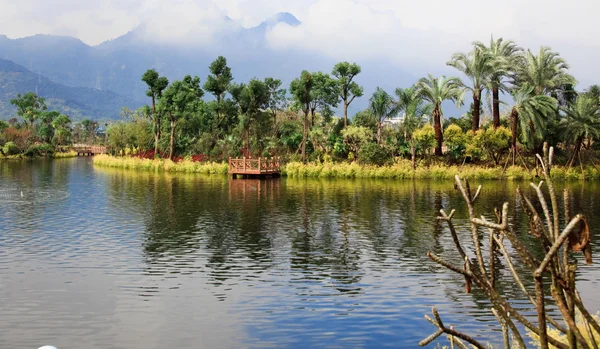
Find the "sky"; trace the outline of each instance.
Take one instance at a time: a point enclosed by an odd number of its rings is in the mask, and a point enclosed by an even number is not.
[[[115,38],[143,24],[147,31],[156,38],[168,41],[202,39],[200,43],[208,44],[215,33],[227,29],[231,24],[224,20],[225,16],[231,18],[236,26],[252,27],[278,12],[290,12],[304,23],[297,28],[282,24],[274,27],[267,33],[268,43],[274,49],[298,48],[322,52],[337,59],[351,60],[384,59],[420,72],[428,71],[432,66],[443,67],[453,51],[467,51],[474,40],[488,42],[491,35],[516,41],[520,46],[537,51],[540,45],[550,46],[564,57],[571,66],[571,71],[583,85],[600,82],[600,66],[595,62],[600,53],[599,28],[596,24],[596,17],[600,10],[600,0],[509,0],[495,1],[463,0],[459,2],[444,0],[162,0],[0,0],[0,33],[12,38],[17,38],[41,33],[74,36],[91,45]]]

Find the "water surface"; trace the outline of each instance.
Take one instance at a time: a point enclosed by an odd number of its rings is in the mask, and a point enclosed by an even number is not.
[[[456,223],[467,241],[465,209],[451,182],[399,181],[292,180],[251,181],[214,177],[158,174],[94,168],[89,158],[33,162],[0,162],[0,348],[35,348],[48,343],[61,348],[342,348],[412,348],[435,329],[422,317],[435,305],[446,322],[485,341],[497,342],[500,337],[496,323],[483,294],[465,294],[463,280],[430,262],[426,255],[429,250],[456,261],[452,240],[446,228],[433,220],[438,210],[457,208]],[[489,214],[504,201],[509,201],[514,225],[527,231],[522,211],[514,203],[515,183],[485,182],[477,212]],[[577,183],[571,186],[577,212],[587,213],[595,242],[600,238],[599,187],[592,183]],[[579,286],[590,309],[600,310],[600,300],[593,296],[600,283],[600,268],[579,265]],[[534,311],[512,283],[499,283],[498,288],[530,316]],[[597,242],[593,247],[596,256],[600,253]]]

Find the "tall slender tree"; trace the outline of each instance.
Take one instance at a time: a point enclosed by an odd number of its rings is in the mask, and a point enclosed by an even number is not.
[[[207,78],[203,86],[204,90],[209,92],[214,96],[216,101],[214,105],[214,109],[217,115],[216,128],[219,129],[226,121],[226,116],[228,113],[228,104],[225,100],[226,93],[227,93],[233,80],[231,69],[227,64],[226,57],[220,56],[210,64],[209,69],[210,73]]]
[[[424,116],[432,111],[432,107],[431,104],[425,104],[418,92],[415,86],[408,88],[397,88],[395,92],[396,92],[397,99],[395,103],[395,113],[403,113],[403,125],[405,136],[409,141],[411,145],[411,162],[413,170],[416,169],[416,154],[415,143],[413,133],[421,126]]]
[[[600,136],[600,112],[597,106],[597,101],[593,98],[587,95],[583,95],[578,97],[574,104],[566,107],[561,108],[565,115],[559,126],[562,134],[567,143],[574,146],[572,155],[569,164],[570,168],[578,158],[583,144],[586,139],[592,139],[597,140]]]
[[[472,130],[477,131],[480,126],[481,102],[482,91],[485,89],[493,74],[493,56],[487,50],[481,49],[476,46],[469,54],[459,53],[454,53],[451,59],[447,64],[457,69],[467,76],[471,83],[471,86],[463,85],[465,89],[472,92],[473,100],[473,119]]]
[[[301,146],[302,161],[306,164],[306,147],[308,128],[308,117],[312,100],[312,91],[314,82],[313,81],[312,74],[305,70],[302,72],[300,77],[292,81],[290,85],[290,92],[295,103],[300,106],[304,114],[303,125],[303,136]]]
[[[318,110],[324,118],[330,118],[333,114],[333,108],[336,108],[338,104],[338,86],[335,81],[327,74],[321,72],[312,73],[313,86],[311,90],[311,101],[310,105],[311,119],[311,128],[315,126],[315,115]]]
[[[143,75],[141,80],[147,84],[148,88],[146,95],[151,98],[152,108],[148,114],[151,118],[153,124],[155,141],[154,144],[154,150],[155,154],[158,153],[158,150],[161,133],[161,118],[160,113],[157,112],[156,107],[156,101],[161,97],[163,92],[167,87],[169,83],[168,79],[165,77],[161,77],[157,71],[153,69],[148,69]]]
[[[187,74],[182,81],[175,81],[164,91],[159,104],[160,109],[169,115],[170,127],[171,128],[169,150],[169,158],[173,159],[175,151],[175,132],[178,122],[193,115],[199,108],[204,92],[200,87],[200,80],[197,76],[193,78]]]
[[[536,136],[541,137],[544,126],[544,121],[547,115],[554,113],[557,106],[557,102],[554,98],[544,95],[536,95],[534,87],[527,84],[525,84],[511,92],[514,102],[510,115],[511,125],[511,149],[514,166],[517,152],[517,141],[520,129],[522,142],[527,144],[533,145]]]
[[[490,63],[492,71],[488,83],[488,88],[492,94],[492,104],[493,124],[494,128],[500,127],[500,102],[499,93],[508,91],[507,87],[505,83],[506,78],[514,74],[514,69],[516,57],[522,50],[515,42],[501,38],[495,40],[492,36],[488,47],[480,41],[473,44],[480,49],[488,52],[493,57]]]
[[[374,92],[369,101],[369,107],[372,112],[375,116],[377,120],[377,143],[381,145],[382,130],[384,121],[395,113],[395,107],[393,99],[386,91],[379,87],[378,86],[375,92]]]
[[[250,133],[250,125],[255,122],[259,116],[268,105],[269,101],[269,91],[267,86],[263,81],[256,79],[251,79],[247,84],[243,84],[238,94],[236,94],[235,99],[239,106],[242,115],[241,124],[244,134],[246,151],[249,149]]]
[[[344,106],[344,127],[347,127],[348,112],[348,108],[355,98],[363,96],[364,91],[362,87],[355,82],[354,79],[357,75],[361,73],[361,66],[355,63],[351,63],[344,61],[346,62],[341,62],[335,65],[331,74],[337,79],[339,97],[342,101]]]
[[[431,104],[433,121],[434,123],[435,136],[437,143],[435,150],[435,156],[442,156],[442,149],[443,137],[441,119],[443,115],[442,110],[442,103],[447,100],[454,101],[460,107],[463,102],[463,92],[461,80],[453,76],[448,78],[444,76],[438,78],[430,75],[426,78],[423,78],[418,81],[415,86],[417,93],[422,99]]]
[[[282,84],[281,80],[268,77],[269,78],[265,78],[264,83],[266,85],[269,99],[267,105],[267,107],[270,111],[273,118],[273,123],[276,124],[276,119],[277,113],[281,112],[285,107],[287,101],[286,98],[286,92],[287,92],[285,88],[281,88]]]

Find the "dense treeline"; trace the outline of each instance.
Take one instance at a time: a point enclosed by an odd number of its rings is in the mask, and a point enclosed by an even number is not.
[[[98,123],[88,119],[73,125],[70,117],[55,110],[48,110],[45,99],[31,92],[24,95],[20,94],[10,102],[17,110],[17,115],[21,120],[15,117],[6,121],[0,120],[0,155],[5,156],[25,155],[30,156],[45,156],[54,154],[56,150],[73,143],[94,143],[98,141],[99,131]]]
[[[280,156],[287,160],[327,162],[332,161],[356,161],[367,164],[382,165],[403,157],[411,159],[413,169],[421,162],[444,161],[450,163],[478,162],[499,165],[514,164],[527,166],[532,163],[545,140],[558,149],[558,160],[570,166],[585,162],[594,163],[596,141],[600,134],[600,87],[594,86],[578,93],[575,88],[576,79],[568,73],[569,66],[559,54],[544,46],[535,52],[521,48],[511,41],[492,38],[488,44],[475,42],[470,52],[454,54],[447,64],[462,73],[467,78],[426,76],[409,87],[398,88],[392,93],[379,88],[369,97],[369,107],[349,119],[348,107],[365,93],[358,82],[361,72],[360,65],[344,62],[335,65],[330,73],[304,71],[285,88],[281,81],[273,78],[237,83],[224,57],[219,57],[209,66],[210,74],[202,84],[198,77],[187,76],[180,80],[171,82],[151,68],[140,78],[147,86],[148,105],[135,111],[125,110],[123,120],[108,125],[106,141],[114,154],[135,154],[148,158],[159,157],[175,159],[196,155],[218,161],[237,156]],[[459,117],[445,118],[443,105],[448,100],[461,106],[466,102],[470,104],[470,111]],[[337,108],[344,111],[343,117],[333,116]]]

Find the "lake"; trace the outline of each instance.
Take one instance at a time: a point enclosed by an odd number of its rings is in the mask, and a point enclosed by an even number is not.
[[[428,251],[457,260],[449,230],[434,219],[440,209],[457,209],[455,221],[462,239],[468,240],[466,210],[452,182],[341,180],[233,180],[220,176],[173,175],[95,168],[90,158],[0,163],[0,348],[36,348],[47,343],[63,348],[381,348],[411,348],[435,330],[423,317],[436,305],[445,322],[486,342],[498,343],[500,330],[482,293],[464,294],[464,279],[434,264],[425,256]],[[479,183],[485,185],[476,212],[492,217],[493,209],[508,200],[512,224],[526,234],[528,223],[515,201],[516,183],[491,181]],[[600,187],[594,183],[570,183],[575,202],[573,211],[587,214],[593,237],[595,258],[600,251]],[[578,285],[589,310],[599,311],[600,265],[585,266],[579,256]],[[535,314],[514,283],[502,282],[496,286],[528,316]]]

